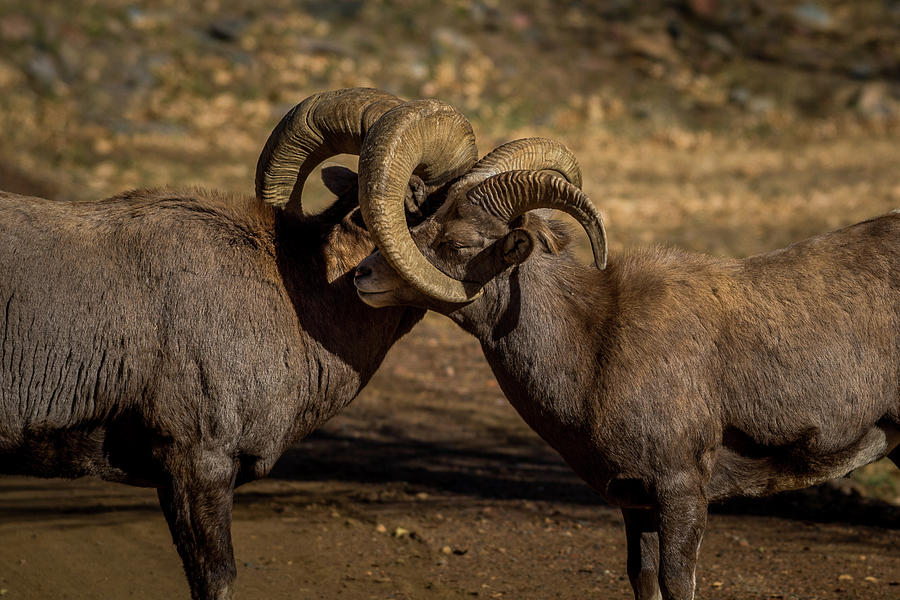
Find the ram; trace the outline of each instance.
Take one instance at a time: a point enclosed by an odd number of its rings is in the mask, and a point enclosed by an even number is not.
[[[140,190],[97,202],[64,202],[0,193],[0,472],[56,477],[98,476],[106,480],[155,487],[195,599],[230,598],[236,573],[230,534],[233,486],[264,476],[284,450],[347,405],[367,382],[393,343],[425,314],[420,309],[373,310],[358,300],[352,284],[352,270],[374,247],[358,215],[356,175],[337,166],[323,171],[323,179],[340,198],[318,216],[303,215],[300,202],[304,180],[319,162],[337,153],[357,153],[366,131],[385,110],[403,101],[377,90],[351,89],[313,95],[290,111],[271,134],[258,163],[256,197],[237,197],[213,191]],[[424,201],[424,183],[416,177],[403,183],[409,205]],[[474,153],[426,182],[451,178],[474,164]]]
[[[628,573],[637,599],[683,600],[694,597],[696,561],[706,522],[708,503],[738,495],[757,496],[822,482],[887,455],[900,463],[900,216],[894,213],[805,240],[780,250],[740,260],[717,258],[674,250],[642,250],[607,258],[605,235],[599,212],[580,189],[581,175],[574,157],[560,143],[539,139],[512,141],[484,157],[449,189],[445,205],[409,233],[403,218],[401,189],[395,183],[434,158],[432,132],[458,130],[458,145],[468,145],[462,115],[429,120],[426,127],[409,106],[388,111],[366,138],[360,157],[360,205],[380,250],[361,263],[354,276],[359,295],[372,306],[406,305],[432,309],[445,314],[478,339],[504,393],[523,418],[588,483],[621,509],[626,523]],[[582,224],[591,240],[597,269],[574,261],[565,228],[531,210],[548,207],[569,212]],[[386,154],[381,136],[417,150],[400,156]]]

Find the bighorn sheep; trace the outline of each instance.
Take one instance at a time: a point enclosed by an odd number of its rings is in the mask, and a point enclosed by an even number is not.
[[[478,339],[506,397],[530,426],[555,448],[582,478],[623,510],[628,547],[627,570],[637,599],[692,599],[696,562],[709,502],[739,495],[756,496],[809,485],[841,475],[886,455],[900,463],[900,214],[894,213],[803,241],[777,251],[740,260],[716,258],[674,250],[637,251],[608,259],[601,216],[580,188],[581,178],[575,158],[559,143],[538,139],[512,141],[486,156],[448,190],[445,205],[409,233],[404,223],[399,182],[433,157],[432,149],[417,139],[415,112],[408,106],[391,109],[370,132],[360,153],[360,209],[380,250],[361,263],[354,277],[360,296],[372,306],[406,305],[434,309],[446,315]],[[544,206],[569,211],[584,227],[592,243],[597,269],[573,261],[565,228],[530,211]],[[380,137],[421,152],[389,157]],[[460,127],[459,145],[469,144]]]
[[[335,167],[323,172],[323,179],[341,197],[320,215],[304,216],[299,206],[304,180],[319,162],[338,153],[357,153],[368,128],[400,99],[378,90],[350,89],[312,95],[289,112],[271,134],[257,165],[256,197],[238,197],[211,191],[135,191],[98,202],[58,202],[0,192],[0,472],[56,477],[98,476],[107,480],[155,487],[195,599],[230,599],[236,574],[230,534],[233,486],[264,476],[287,447],[345,407],[367,382],[393,343],[425,314],[421,309],[373,310],[358,300],[352,284],[352,269],[374,247],[358,216],[355,173]],[[445,165],[445,170],[423,173],[427,189],[466,171],[476,160],[473,152]]]

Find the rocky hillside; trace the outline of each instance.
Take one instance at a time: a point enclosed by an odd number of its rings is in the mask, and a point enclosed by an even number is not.
[[[0,13],[0,153],[18,167],[57,181],[62,194],[90,198],[126,187],[173,181],[197,182],[248,191],[255,156],[267,132],[284,111],[313,90],[371,84],[409,97],[436,96],[458,105],[476,124],[483,147],[527,130],[569,136],[589,148],[592,137],[659,138],[677,145],[692,145],[708,135],[773,136],[789,130],[828,136],[856,130],[893,131],[900,116],[900,5],[897,0],[766,2],[755,0],[634,1],[460,0],[453,2],[378,0],[275,0],[259,6],[233,0],[161,0],[150,4],[123,0],[94,0],[87,2],[4,0]]]

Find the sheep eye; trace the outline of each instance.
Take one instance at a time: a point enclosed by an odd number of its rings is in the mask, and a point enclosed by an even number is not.
[[[438,245],[439,248],[450,248],[454,250],[459,250],[470,247],[473,245],[460,240],[450,239],[446,239],[441,241]]]

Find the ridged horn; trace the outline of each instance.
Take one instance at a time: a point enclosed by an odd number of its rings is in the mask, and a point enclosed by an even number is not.
[[[452,106],[437,100],[430,99],[406,102],[386,112],[372,127],[365,139],[360,153],[359,170],[360,208],[369,231],[386,260],[411,285],[422,293],[456,303],[468,302],[480,294],[478,284],[458,281],[449,277],[433,266],[419,251],[412,239],[407,226],[404,209],[404,194],[410,178],[414,171],[430,186],[439,186],[466,172],[476,162],[477,154],[473,130],[468,120]]]
[[[564,211],[571,215],[583,226],[590,240],[596,267],[601,270],[605,269],[607,260],[607,248],[605,231],[601,215],[585,193],[562,178],[551,173],[521,170],[504,172],[490,177],[467,191],[467,199],[494,216],[507,222],[528,211],[540,208],[551,208]]]
[[[257,196],[267,203],[282,208],[289,206],[302,215],[301,196],[304,182],[319,163],[338,154],[358,154],[367,131],[386,110],[402,103],[402,99],[383,91],[369,88],[346,88],[312,95],[293,107],[281,120],[271,133],[262,151],[257,164],[255,186]]]
[[[492,176],[503,172],[516,170],[537,171],[547,170],[556,172],[579,189],[582,187],[582,177],[580,168],[574,154],[565,146],[557,141],[546,138],[535,137],[516,140],[500,145],[477,162],[463,180],[469,184],[479,183]]]

